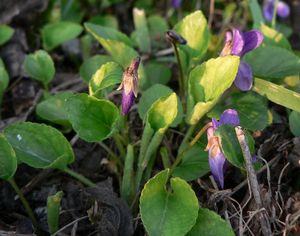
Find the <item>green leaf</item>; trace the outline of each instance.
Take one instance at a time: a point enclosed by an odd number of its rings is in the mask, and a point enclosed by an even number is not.
[[[124,34],[111,28],[104,27],[97,25],[89,23],[85,23],[84,25],[87,31],[92,34],[92,36],[96,38],[99,42],[111,56],[114,60],[122,66],[124,70],[131,64],[132,60],[138,56],[138,54],[132,47],[132,43],[128,37]],[[144,71],[142,64],[140,64],[138,72],[140,80],[145,80],[145,76]]]
[[[170,81],[172,73],[170,68],[165,65],[167,64],[163,64],[156,61],[149,61],[145,66],[145,72],[148,78],[142,86],[143,91],[144,90],[150,87],[155,84],[166,84]]]
[[[244,168],[244,161],[242,151],[236,135],[235,128],[230,125],[222,125],[215,131],[215,135],[219,137],[222,150],[226,158],[230,163],[239,168]]]
[[[89,82],[89,91],[90,95],[96,96],[104,89],[111,86],[121,83],[122,79],[123,70],[121,66],[118,64],[114,62],[108,62],[100,67],[93,76],[92,78]]]
[[[167,23],[165,19],[162,17],[158,15],[152,15],[149,17],[148,18],[149,32],[151,40],[151,45],[155,48],[165,48],[167,43],[165,39],[165,33],[168,29],[169,28]]]
[[[106,27],[90,23],[85,23],[84,25],[88,32],[91,33],[102,45],[102,42],[100,41],[111,40],[122,42],[125,44],[130,47],[132,46],[132,42],[128,36],[117,30],[113,28]]]
[[[80,23],[82,19],[85,14],[85,9],[83,9],[81,8],[81,4],[79,1],[61,0],[60,1],[61,19],[61,20],[66,21],[71,21],[76,23]]]
[[[289,124],[290,130],[293,134],[295,136],[300,136],[300,121],[299,123],[300,117],[300,113],[295,111],[292,111],[289,115]]]
[[[252,68],[253,74],[258,77],[267,78],[282,78],[290,75],[294,75],[299,74],[300,68],[300,58],[288,50],[283,48],[265,45],[263,45],[253,51],[246,54],[244,58],[245,58],[246,62],[250,64]]]
[[[96,55],[84,61],[82,65],[80,67],[80,75],[82,79],[86,82],[89,82],[95,72],[104,64],[112,60],[110,56],[102,55]]]
[[[233,230],[228,223],[217,214],[214,212],[208,209],[204,208],[199,208],[198,216],[197,221],[193,228],[192,229],[187,235],[188,236],[214,236],[218,235],[227,236],[233,236],[235,235]]]
[[[164,97],[162,97],[154,102],[151,106],[147,113],[147,119],[146,123],[148,123],[153,130],[162,133],[172,124],[175,119],[176,118],[178,109],[177,108],[177,97],[175,93],[171,93],[171,94]]]
[[[48,51],[49,51],[55,48],[65,42],[75,38],[81,33],[83,29],[82,26],[76,23],[65,21],[60,21],[62,22],[53,23],[45,25],[41,31],[43,43],[43,48]]]
[[[33,54],[26,55],[24,62],[24,69],[27,74],[34,79],[41,81],[44,85],[45,87],[54,77],[55,73],[55,69],[54,64],[51,57],[50,56],[46,51],[42,50],[38,50]]]
[[[144,92],[143,93],[139,101],[138,106],[138,112],[141,119],[144,120],[146,116],[148,111],[154,102],[161,98],[162,97],[168,96],[174,92],[168,87],[163,85],[157,84],[151,87]],[[178,96],[177,98],[177,115],[175,119],[171,125],[173,127],[175,127],[182,121],[183,117],[183,109],[182,104]]]
[[[78,94],[69,98],[66,103],[66,108],[68,112],[68,116],[73,128],[79,136],[81,138],[86,141],[91,142],[95,142],[103,140],[111,136],[116,127],[117,122],[120,117],[119,110],[114,104],[109,101],[105,100],[101,100],[89,95],[85,94]]]
[[[291,46],[287,38],[281,33],[272,28],[271,28],[264,24],[261,24],[260,29],[264,36],[264,41],[263,41],[266,45],[275,46],[281,47],[286,49],[291,50]]]
[[[170,179],[170,186],[166,187],[168,180],[169,169],[161,172],[147,182],[141,194],[140,203],[140,211],[142,220],[146,230],[150,236],[180,236],[184,235],[192,228],[196,221],[198,213],[198,200],[192,188],[183,180],[177,177]]]
[[[142,51],[140,52],[149,53],[151,50],[151,46],[149,32],[148,28],[147,21],[144,10],[142,9],[134,8],[133,11],[133,17],[135,29],[134,34],[135,32],[135,39],[139,48]]]
[[[54,195],[48,196],[47,201],[47,220],[50,233],[53,234],[59,229],[59,220],[60,206],[61,200],[63,196],[63,192],[61,190]]]
[[[226,56],[210,60],[196,67],[191,71],[189,75],[188,86],[188,107],[187,122],[191,124],[196,124],[202,116],[208,112],[214,105],[221,96],[232,84],[236,76],[238,70],[239,62],[239,57],[235,56]]]
[[[0,23],[0,46],[7,42],[13,35],[14,33],[14,29],[6,25],[1,25]]]
[[[88,21],[91,23],[96,24],[107,27],[116,29],[117,31],[118,27],[118,22],[115,16],[111,15],[98,15],[93,17]]]
[[[198,60],[204,56],[208,47],[209,31],[208,32],[207,22],[202,12],[200,11],[196,11],[188,15],[179,22],[179,23],[174,26],[174,30],[181,35],[187,40],[187,45],[181,45],[180,48],[186,52],[189,56],[191,60]]]
[[[15,152],[12,147],[7,140],[3,134],[0,134],[0,179],[7,180],[13,177],[16,171],[17,167],[17,160]]]
[[[260,28],[258,27],[262,24],[260,23],[264,23],[264,19],[261,11],[261,8],[257,0],[249,0],[249,5],[253,21],[254,21],[254,28]]]
[[[5,68],[5,66],[1,58],[0,59],[0,103],[1,105],[2,98],[5,91],[9,83],[9,76]]]
[[[53,127],[42,124],[33,123],[29,122],[22,122],[11,125],[4,129],[4,133],[7,139],[12,146],[16,153],[18,161],[25,163],[30,166],[37,168],[55,168],[62,169],[66,168],[66,166],[74,161],[74,154],[71,146],[67,139],[57,130]]]
[[[172,175],[176,177],[179,177],[187,181],[191,181],[201,177],[207,174],[210,170],[208,162],[208,152],[204,151],[204,149],[202,145],[195,144],[192,148],[185,152],[181,163],[175,168],[173,173]]]
[[[249,92],[245,93],[239,93],[235,94],[231,97],[232,99],[230,104],[225,107],[227,108],[231,108],[237,110],[240,120],[240,125],[244,128],[251,130],[263,130],[268,124],[268,109],[266,101],[266,99],[260,96],[259,96],[252,92]]]
[[[256,79],[255,77],[253,90],[259,94],[266,97],[271,101],[278,104],[299,112],[300,112],[300,94],[273,83],[257,78]]]
[[[36,110],[37,115],[43,119],[51,121],[51,122],[65,126],[70,126],[70,122],[68,120],[68,115],[65,106],[66,101],[69,97],[73,96],[73,92],[61,92],[49,97],[45,100],[41,102],[37,105]]]

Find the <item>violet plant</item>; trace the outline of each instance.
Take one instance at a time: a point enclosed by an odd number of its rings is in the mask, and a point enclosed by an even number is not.
[[[273,37],[276,30],[262,24],[260,28],[244,32],[236,28],[226,31],[223,48],[215,48],[216,59],[208,57],[210,34],[205,17],[201,11],[196,11],[186,16],[171,29],[166,29],[161,33],[172,44],[179,71],[177,89],[166,86],[168,79],[163,78],[168,68],[159,60],[159,56],[152,58],[151,52],[157,49],[150,39],[152,30],[147,28],[150,21],[143,10],[134,9],[135,30],[130,37],[115,29],[87,22],[84,26],[87,32],[97,40],[110,56],[96,58],[97,65],[87,77],[89,93],[60,92],[45,98],[37,107],[36,112],[39,117],[52,123],[63,126],[62,130],[66,132],[73,129],[78,137],[87,142],[98,143],[107,153],[108,158],[115,167],[115,173],[119,182],[121,196],[132,207],[134,215],[139,211],[145,229],[150,236],[163,235],[196,235],[200,231],[210,230],[210,224],[202,224],[201,217],[206,216],[214,219],[219,235],[234,235],[233,229],[222,219],[217,217],[213,211],[200,207],[195,193],[188,181],[203,177],[211,173],[221,189],[226,188],[227,184],[224,175],[228,166],[238,168],[242,173],[246,170],[243,153],[236,136],[234,127],[239,125],[247,129],[246,134],[249,149],[254,154],[254,142],[250,132],[268,126],[268,111],[266,100],[270,100],[296,112],[300,112],[300,94],[283,87],[274,80],[298,74],[300,67],[300,60],[291,50],[285,37],[280,34],[280,40]],[[8,168],[0,168],[0,177],[9,180],[13,175],[17,167],[17,163],[24,163],[35,168],[54,168],[69,174],[87,186],[98,187],[92,181],[70,169],[68,165],[74,161],[74,154],[71,145],[61,132],[48,125],[26,122],[22,122],[5,127],[0,143],[8,151],[0,153],[1,162],[10,167],[11,172],[7,175]],[[25,69],[30,77],[42,81],[46,90],[55,73],[53,62],[46,51],[38,51],[34,54],[28,56],[24,63]],[[49,51],[60,45],[65,39],[52,40],[51,29],[62,27],[58,23],[43,28],[43,40],[44,49]],[[170,126],[182,135],[174,159],[163,141],[172,137]],[[54,205],[54,210],[51,233],[57,230],[59,205]],[[81,26],[71,24],[75,31],[65,38],[76,37],[82,30]],[[138,114],[142,124],[142,130],[137,132],[134,120]],[[113,140],[117,150],[111,150],[103,141],[109,139]],[[158,169],[155,164],[161,155],[163,167]],[[208,140],[200,140],[206,131]],[[176,8],[180,1],[172,1]],[[173,57],[163,59],[174,61]],[[152,80],[159,82],[152,84]]]

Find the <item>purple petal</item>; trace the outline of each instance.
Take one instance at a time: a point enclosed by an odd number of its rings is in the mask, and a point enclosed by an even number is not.
[[[243,61],[241,61],[239,66],[237,75],[235,79],[234,84],[242,91],[247,91],[251,89],[253,81],[253,77],[252,72],[250,65]]]
[[[233,40],[232,44],[231,55],[236,55],[240,56],[241,53],[244,47],[244,42],[243,33],[237,29],[233,28],[232,31],[233,37],[232,41]]]
[[[222,113],[222,114],[220,118],[220,123],[223,124],[230,124],[234,126],[238,126],[240,123],[239,117],[237,111],[233,109],[228,109],[226,110]]]
[[[280,17],[284,18],[288,17],[290,13],[290,9],[288,5],[285,2],[279,1],[277,5],[277,13]]]
[[[214,118],[212,118],[212,126],[213,130],[216,130],[219,126],[220,125],[218,121]]]
[[[173,7],[173,8],[177,9],[180,8],[181,4],[182,1],[180,0],[172,0],[171,3]]]
[[[209,163],[211,171],[212,174],[215,180],[223,190],[224,187],[224,170],[225,158],[224,154],[220,151],[214,156],[212,156],[212,152],[210,148],[209,153]]]
[[[125,90],[123,90],[122,95],[122,113],[123,115],[127,115],[130,109],[133,104],[134,99],[134,95],[133,91],[131,91],[127,94],[126,95]]]
[[[242,56],[248,52],[255,49],[256,48],[260,46],[264,38],[263,34],[260,31],[256,30],[253,30],[243,33],[244,46],[241,53],[240,52],[240,56]]]
[[[263,13],[266,20],[270,22],[272,21],[273,14],[274,8],[274,1],[272,0],[268,0],[266,1],[265,2],[263,8]]]

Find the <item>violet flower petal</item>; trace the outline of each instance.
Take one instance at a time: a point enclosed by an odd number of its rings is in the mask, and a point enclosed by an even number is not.
[[[263,14],[266,20],[270,22],[272,21],[273,14],[274,8],[274,1],[272,0],[269,0],[265,1],[265,2],[263,6]]]
[[[250,65],[243,61],[241,61],[239,66],[237,75],[235,79],[234,84],[242,91],[249,91],[251,88],[253,83],[253,79],[252,70],[250,66]]]
[[[240,30],[233,28],[232,31],[232,42],[231,55],[236,55],[240,56],[245,44],[243,36],[243,34]]]
[[[173,7],[173,8],[177,9],[180,8],[182,0],[172,0],[171,3]]]
[[[213,157],[211,154],[212,152],[210,148],[209,153],[209,163],[211,172],[216,182],[219,184],[220,188],[224,189],[224,171],[225,157],[221,150],[219,152],[216,156]]]
[[[240,54],[240,56],[242,56],[246,54],[248,52],[255,49],[256,48],[260,46],[264,38],[263,34],[259,31],[255,30],[253,30],[243,33],[244,46]]]
[[[290,7],[285,2],[279,1],[277,7],[277,12],[278,16],[283,17],[281,18],[285,18],[289,16],[290,12]]]
[[[219,123],[222,124],[230,124],[234,126],[238,126],[240,123],[239,117],[237,111],[233,109],[226,109],[221,115]]]
[[[122,94],[122,115],[127,115],[130,109],[133,104],[134,99],[134,95],[133,91],[130,91],[127,95],[124,89],[123,91]]]

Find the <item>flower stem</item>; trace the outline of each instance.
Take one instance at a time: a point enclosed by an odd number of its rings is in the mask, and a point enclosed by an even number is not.
[[[82,183],[90,187],[96,187],[96,184],[92,182],[92,181],[80,174],[72,170],[67,167],[66,168],[61,171],[63,171],[73,177],[80,181]]]
[[[179,69],[179,86],[180,96],[185,102],[185,87],[184,76],[183,71],[182,64],[178,49],[175,43],[172,43],[173,48],[174,50],[178,65]]]
[[[22,192],[18,186],[13,178],[12,178],[8,180],[9,184],[13,187],[14,191],[16,192],[22,203],[27,213],[30,218],[35,229],[38,230],[39,228],[37,221],[31,208],[28,202],[24,196]]]
[[[271,25],[272,23],[272,28],[275,29],[276,25],[276,17],[278,4],[278,0],[275,0],[274,2],[274,6],[272,20]]]
[[[203,134],[211,125],[211,123],[207,123],[196,135],[191,142],[190,141],[188,146],[187,146],[181,151],[179,153],[171,167],[169,173],[171,174],[180,162],[181,162],[185,152],[189,150],[199,139]]]
[[[121,141],[119,136],[117,135],[119,134],[115,134],[114,136],[113,134],[113,138],[122,158],[124,158],[126,154],[124,147]]]
[[[164,135],[164,132],[156,132],[153,136],[145,154],[142,159],[142,161],[138,167],[137,173],[136,176],[136,188],[137,192],[138,192],[142,179],[144,171],[148,165],[150,160],[151,160],[152,155],[153,155],[159,146],[161,142]]]
[[[125,159],[125,164],[124,168],[122,181],[121,186],[121,197],[127,201],[129,204],[132,199],[134,190],[134,189],[133,185],[132,187],[133,181],[132,182],[133,174],[134,154],[134,150],[132,145],[130,143],[127,148],[127,153]]]

